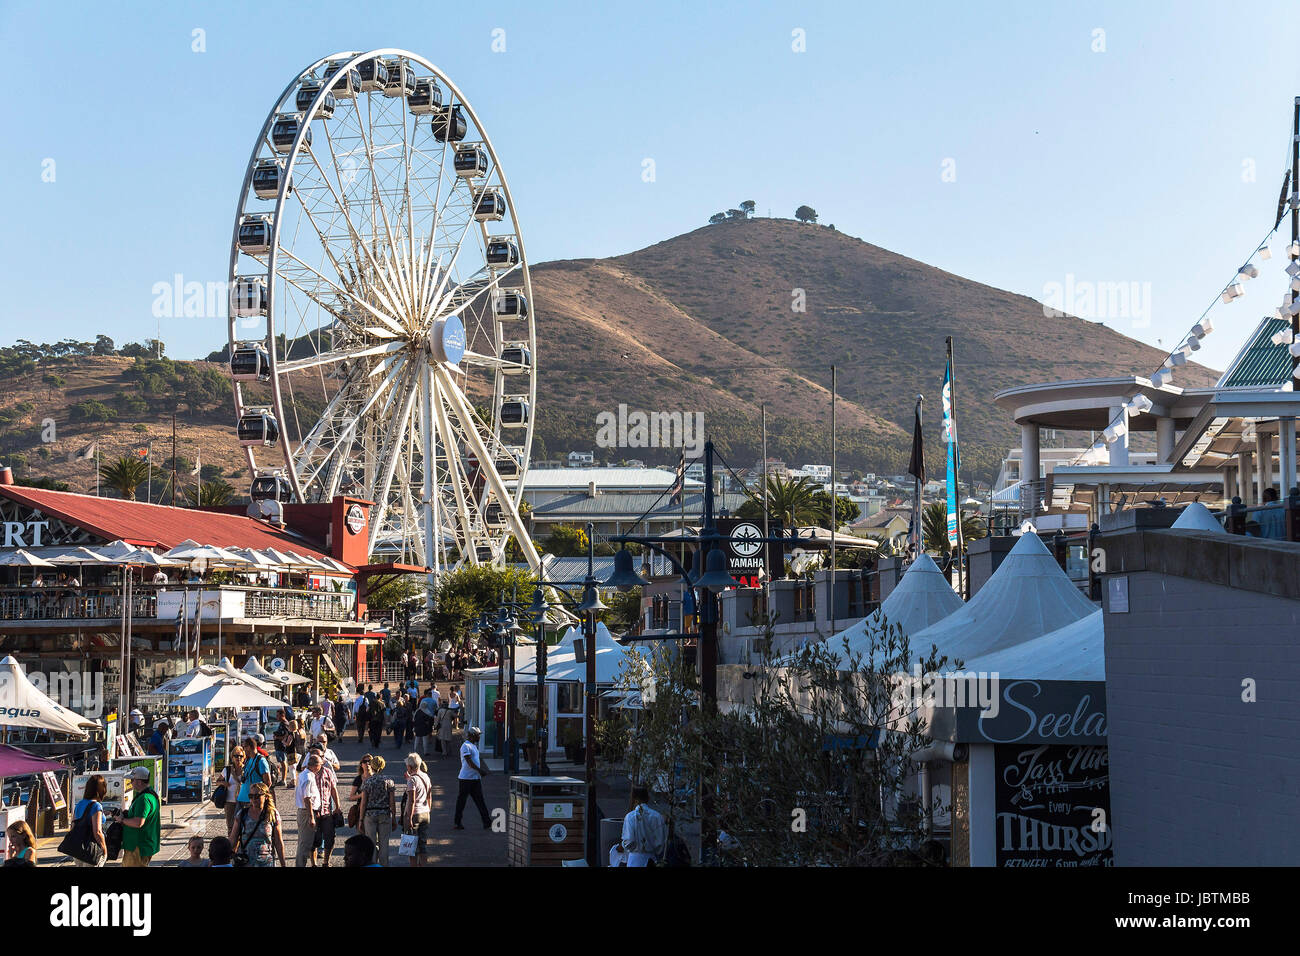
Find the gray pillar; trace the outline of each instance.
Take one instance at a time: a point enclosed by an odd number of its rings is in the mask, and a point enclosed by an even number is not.
[[[1271,433],[1257,433],[1259,497],[1262,504],[1263,490],[1274,485],[1273,449],[1274,437]]]
[[[1291,488],[1296,486],[1297,481],[1296,468],[1296,423],[1294,418],[1285,418],[1280,420],[1279,469],[1282,493],[1284,497]]]
[[[1170,417],[1159,417],[1156,422],[1157,454],[1157,463],[1163,463],[1168,462],[1176,444],[1175,420]]]
[[[1035,481],[1039,480],[1040,464],[1040,432],[1038,424],[1026,423],[1021,425],[1022,439],[1021,476],[1022,480]]]
[[[1125,434],[1118,437],[1110,446],[1110,455],[1109,460],[1112,467],[1126,467],[1130,464],[1129,455],[1129,436],[1126,429]],[[1110,423],[1124,423],[1127,427],[1128,419],[1122,414],[1123,406],[1117,405],[1110,408],[1108,414]]]
[[[1241,499],[1242,504],[1249,505],[1253,504],[1253,452],[1248,450],[1238,452],[1238,471],[1237,494]]]

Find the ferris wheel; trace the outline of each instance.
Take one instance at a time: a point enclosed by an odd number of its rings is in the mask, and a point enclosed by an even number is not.
[[[516,211],[498,157],[478,117],[457,87],[427,59],[399,49],[335,54],[312,64],[289,83],[262,124],[240,189],[230,260],[229,344],[238,432],[253,478],[250,496],[256,501],[328,502],[341,493],[370,500],[369,552],[381,559],[421,565],[435,573],[465,564],[500,564],[512,535],[535,570],[540,562],[518,514],[535,424],[536,346],[531,283]]]

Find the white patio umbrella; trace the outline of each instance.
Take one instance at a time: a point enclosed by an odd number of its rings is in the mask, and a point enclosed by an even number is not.
[[[16,550],[0,554],[0,566],[54,568],[55,564],[50,561],[33,554],[23,549]]]
[[[116,564],[120,562],[99,554],[85,547],[78,546],[53,557],[49,559],[54,565],[74,565]]]
[[[222,657],[216,666],[229,678],[240,681],[262,691],[274,691],[278,688],[273,680],[260,678],[251,673],[236,669],[228,657]]]
[[[285,670],[276,668],[271,671],[271,678],[286,685],[294,685],[306,683],[311,683],[311,678],[298,674],[289,672]]]
[[[86,734],[84,728],[98,727],[98,722],[86,718],[60,705],[39,690],[32,684],[16,659],[11,654],[0,661],[0,707],[3,711],[0,721],[2,725],[44,729],[84,738]]]
[[[275,570],[284,567],[262,552],[247,548],[232,548],[227,550],[246,559],[253,566],[265,570]]]
[[[189,562],[203,560],[212,565],[239,566],[245,566],[251,564],[251,560],[219,547],[211,545],[202,545],[186,541],[165,553],[164,557]]]
[[[149,694],[160,696],[182,696],[198,691],[228,677],[220,668],[209,665],[201,665],[185,673],[171,678],[154,688]]]
[[[274,548],[261,549],[260,553],[270,558],[283,567],[305,569],[318,568],[318,564],[292,552],[285,552],[279,551]]]
[[[284,702],[250,685],[242,680],[228,678],[193,693],[172,701],[173,706],[199,710],[225,708],[260,708],[264,707],[279,708],[284,707]]]

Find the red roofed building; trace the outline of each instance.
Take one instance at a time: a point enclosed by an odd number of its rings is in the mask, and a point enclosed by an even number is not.
[[[282,526],[247,515],[242,507],[191,509],[5,484],[0,478],[0,558],[21,550],[48,561],[80,546],[91,548],[119,540],[161,554],[187,541],[224,548],[269,549],[322,563],[329,557],[342,564],[274,571],[255,567],[165,569],[165,583],[156,568],[136,568],[132,572],[131,613],[133,692],[136,696],[193,666],[196,651],[208,662],[227,656],[238,668],[251,655],[283,659],[290,669],[314,677],[313,695],[353,675],[383,633],[373,634],[357,601],[356,569],[367,564],[368,501],[343,496],[322,504],[284,504]],[[121,669],[125,589],[120,566],[89,563],[51,567],[0,567],[0,653],[13,654],[36,673],[104,672],[104,696],[112,706]],[[63,701],[88,715],[84,702]],[[336,644],[324,635],[345,636]],[[208,571],[200,582],[194,571]]]

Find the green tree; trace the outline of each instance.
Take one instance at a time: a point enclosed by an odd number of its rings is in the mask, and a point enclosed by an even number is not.
[[[98,355],[111,355],[115,354],[115,348],[113,339],[103,334],[98,334],[93,347],[93,354]]]
[[[727,217],[725,213],[719,212],[710,216],[708,220],[709,224],[717,224],[725,221]]]
[[[813,506],[816,524],[831,530],[832,524],[832,517],[831,496],[829,492],[820,489],[813,494]],[[850,524],[858,519],[861,513],[858,505],[847,497],[841,495],[836,497],[837,503],[834,516],[840,525]]]
[[[531,600],[536,579],[531,572],[516,568],[501,568],[489,566],[466,566],[441,576],[435,591],[435,610],[429,621],[429,634],[432,641],[449,641],[454,646],[460,646],[468,638],[480,615],[485,612],[495,615],[502,593],[509,601],[513,596],[523,601]]]
[[[103,403],[96,400],[88,400],[73,405],[70,410],[71,421],[93,423],[110,421],[116,418],[116,412]]]
[[[604,612],[604,622],[614,633],[626,633],[636,626],[641,616],[642,588],[636,587],[625,592],[615,591],[602,597],[610,610]]]
[[[798,221],[806,223],[816,223],[818,215],[816,211],[812,207],[805,205],[801,205],[795,211],[794,216]]]
[[[143,460],[134,456],[122,456],[113,461],[103,463],[100,468],[100,479],[102,484],[118,492],[119,496],[128,500],[136,500],[136,492],[139,486],[148,480],[148,466]]]
[[[947,534],[947,504],[943,502],[933,502],[924,506],[922,514],[922,545],[925,551],[948,558],[951,551]],[[962,529],[964,540],[968,542],[985,536],[987,530],[982,519],[974,515],[962,513]]]
[[[553,527],[549,535],[545,539],[545,551],[557,557],[565,557],[586,556],[588,548],[588,537],[585,530],[576,526],[562,524]]]
[[[747,218],[746,213],[739,209],[734,208],[728,209],[726,214],[729,219],[736,220]]]
[[[197,488],[188,488],[185,495],[194,506],[218,506],[232,503],[235,496],[235,489],[228,483],[220,478],[207,481],[202,481]]]
[[[752,200],[745,200],[740,203],[739,207],[747,217],[751,217],[755,214],[756,203]]]
[[[767,495],[770,518],[782,521],[787,529],[815,521],[818,515],[815,496],[819,491],[808,477],[789,479],[770,474],[767,479]],[[745,489],[749,499],[737,511],[737,517],[756,519],[761,518],[763,498],[761,491],[757,492]],[[829,510],[829,497],[826,504]]]

